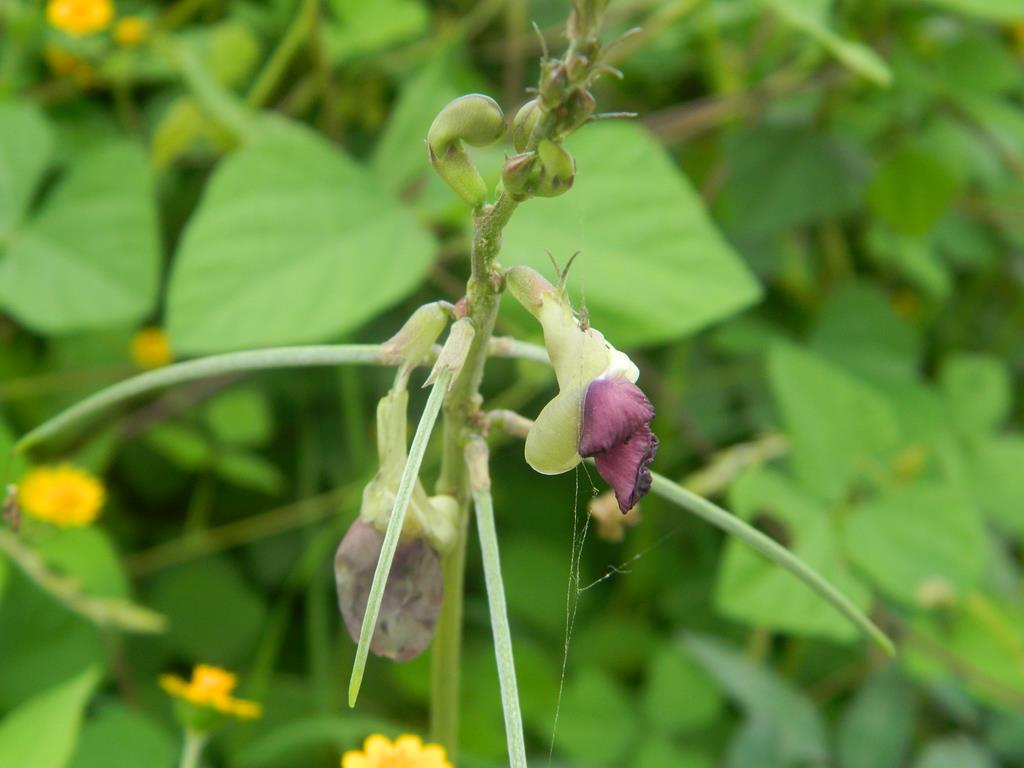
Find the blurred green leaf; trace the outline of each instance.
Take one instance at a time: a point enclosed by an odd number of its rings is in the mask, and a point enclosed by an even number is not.
[[[643,707],[645,722],[660,733],[671,734],[683,733],[711,725],[722,714],[723,700],[718,688],[705,671],[678,648],[671,645],[664,645],[651,658],[643,691]]]
[[[989,433],[1001,424],[1008,416],[1012,403],[1012,380],[1005,363],[994,356],[973,354],[958,354],[944,360],[940,373],[940,385],[955,426],[965,435],[971,437]]]
[[[237,666],[254,644],[263,625],[266,609],[260,597],[251,590],[230,560],[214,557],[162,572],[149,594],[148,605],[168,617],[170,623],[166,638],[169,645],[190,660]]]
[[[401,728],[383,719],[357,714],[347,713],[343,715],[323,714],[304,718],[277,726],[260,735],[244,747],[238,755],[238,764],[243,768],[290,768],[300,763],[303,755],[309,755],[311,750],[328,746],[339,752],[359,748],[365,738],[373,733],[382,733],[394,739],[401,732]]]
[[[1021,513],[1021,501],[1024,497],[1024,474],[1021,470],[1024,465],[1024,437],[1017,434],[1011,436],[991,438],[972,448],[968,458],[969,483],[972,495],[986,516],[1006,529],[1024,536],[1024,517]]]
[[[899,235],[877,221],[868,230],[866,239],[870,256],[877,262],[893,271],[929,298],[937,302],[945,301],[952,291],[952,276],[930,240],[924,238]]]
[[[930,231],[955,198],[959,190],[958,180],[940,159],[912,147],[903,147],[889,156],[877,171],[868,192],[868,199],[874,213],[895,231],[911,237],[923,235]]]
[[[8,236],[17,225],[31,203],[36,187],[50,161],[54,141],[53,130],[38,107],[26,102],[0,102],[0,252],[5,244]]]
[[[104,662],[105,654],[96,628],[58,604],[16,569],[8,569],[7,584],[0,601],[0,681],[0,710],[11,707],[27,698],[77,675],[87,668],[100,667]]]
[[[586,765],[601,766],[618,766],[623,764],[637,734],[636,711],[624,689],[597,669],[587,669],[573,676],[567,683],[561,706],[558,729],[555,735],[556,746],[560,752]],[[598,729],[594,727],[595,723],[602,724]]]
[[[845,39],[832,30],[828,23],[827,17],[832,5],[831,0],[761,0],[769,7],[776,11],[785,22],[813,38],[849,69],[879,85],[888,86],[892,80],[892,74],[885,62],[874,50],[861,43]]]
[[[524,620],[551,638],[561,638],[564,632],[566,613],[566,594],[569,578],[569,553],[568,542],[561,548],[553,542],[531,537],[510,537],[502,541],[501,559],[506,585],[508,607],[511,617]]]
[[[132,143],[108,143],[81,155],[48,197],[40,213],[18,231],[0,262],[0,303],[27,325],[40,333],[53,334],[140,320],[153,308],[158,285],[160,251],[152,174],[143,152]]]
[[[683,644],[693,656],[721,685],[746,715],[748,724],[756,732],[770,735],[775,747],[774,751],[783,761],[785,766],[807,764],[828,763],[829,755],[824,724],[818,711],[809,699],[769,669],[757,666],[723,643],[700,636],[690,634],[683,637]],[[772,765],[767,759],[764,765]]]
[[[349,332],[418,286],[432,262],[434,243],[405,209],[387,195],[371,175],[316,134],[296,124],[279,123],[254,143],[223,161],[217,169],[179,247],[169,293],[167,323],[175,349],[184,352],[208,352],[245,347],[324,340]]]
[[[128,598],[128,583],[119,556],[110,537],[98,527],[55,529],[35,543],[35,548],[50,567],[79,581],[82,590],[88,594],[110,597]]]
[[[76,751],[67,768],[172,768],[179,748],[166,729],[145,714],[121,705],[110,705],[103,708],[96,716],[84,724]]]
[[[856,482],[885,471],[888,461],[899,447],[900,435],[897,419],[890,405],[874,390],[814,355],[793,345],[777,344],[771,348],[768,358],[768,376],[785,430],[791,441],[791,464],[802,485],[829,501],[838,501]]]
[[[286,486],[286,480],[283,473],[276,465],[257,454],[239,450],[230,450],[218,454],[214,470],[218,476],[239,487],[256,491],[272,496],[280,494]]]
[[[715,764],[705,753],[680,748],[669,742],[653,740],[644,740],[637,753],[630,761],[630,768],[711,768]]]
[[[78,738],[84,708],[98,681],[99,675],[95,669],[90,668],[39,694],[21,705],[0,722],[0,765],[29,768],[64,768],[73,754]]]
[[[643,669],[656,647],[657,637],[649,622],[640,618],[609,616],[605,615],[590,621],[579,623],[574,637],[571,658],[575,665],[597,667],[618,675],[635,674]]]
[[[956,612],[941,621],[930,615],[917,615],[914,628],[922,634],[928,647],[939,648],[938,654],[914,654],[911,658],[916,672],[932,679],[955,679],[957,675],[941,663],[947,653],[964,661],[969,674],[961,679],[973,696],[996,707],[1017,707],[1024,698],[1024,648],[1020,640],[1024,635],[1024,608],[1015,601],[1000,600],[981,593],[974,593],[958,603]]]
[[[922,751],[914,762],[914,768],[995,768],[996,764],[983,747],[968,736],[952,736],[930,742]]]
[[[637,125],[609,123],[590,127],[567,142],[581,172],[570,194],[551,200],[529,200],[517,211],[506,232],[504,249],[520,261],[550,274],[549,251],[564,263],[575,251],[581,251],[569,282],[584,294],[595,326],[615,329],[616,345],[652,344],[673,339],[734,313],[759,299],[760,288],[709,219],[698,196],[650,135]]]
[[[6,483],[18,481],[27,469],[27,461],[21,455],[13,455],[12,451],[16,437],[0,415],[0,458],[0,467],[2,467],[2,475],[0,481],[4,486],[0,493],[6,495]]]
[[[222,85],[230,88],[244,84],[255,69],[260,60],[261,48],[259,40],[245,24],[232,20],[205,27],[200,41],[201,55],[208,70]]]
[[[724,151],[729,163],[729,176],[725,189],[725,206],[730,227],[753,236],[772,236],[793,228],[845,214],[856,209],[863,197],[867,171],[865,158],[855,145],[798,126],[768,125],[730,132]]]
[[[991,21],[1009,22],[1024,19],[1024,10],[1012,2],[1006,2],[1006,0],[927,0],[931,5],[960,13],[966,16]]]
[[[905,603],[930,605],[929,592],[938,589],[955,597],[961,597],[977,585],[982,576],[989,543],[976,510],[955,488],[922,484],[891,491],[873,500],[862,503],[851,513],[844,531],[845,548],[851,559],[882,591]]]
[[[870,381],[902,381],[916,377],[920,354],[920,339],[913,327],[899,317],[886,297],[880,290],[866,283],[857,282],[845,285],[830,296],[822,311],[819,321],[811,340],[811,347],[823,357]]]
[[[326,38],[329,55],[336,64],[385,49],[418,36],[425,30],[429,21],[428,11],[419,0],[331,0],[330,5],[337,17],[337,22],[329,25],[326,30]]]
[[[245,446],[256,446],[264,444],[273,436],[273,417],[270,404],[262,391],[254,388],[238,387],[218,395],[206,404],[203,412],[206,422],[219,439],[227,443]]]
[[[858,691],[842,717],[838,734],[838,751],[840,768],[889,768],[903,764],[913,740],[916,710],[914,691],[909,681],[903,674],[897,663],[891,663],[870,677]]]
[[[862,610],[868,606],[870,595],[863,583],[849,569],[842,556],[841,543],[827,509],[780,473],[769,470],[753,469],[742,474],[730,489],[730,506],[736,515],[782,538],[783,544],[835,586]],[[728,615],[754,625],[770,627],[801,634],[819,635],[845,641],[854,640],[858,635],[856,628],[817,595],[788,573],[758,555],[742,542],[731,538],[726,544],[715,592],[715,605]]]

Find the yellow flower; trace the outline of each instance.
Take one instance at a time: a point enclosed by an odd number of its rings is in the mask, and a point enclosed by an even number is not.
[[[173,361],[173,354],[167,334],[163,329],[156,327],[150,327],[139,330],[132,339],[131,346],[131,353],[134,361],[140,368],[151,369],[161,367],[166,365]]]
[[[43,467],[32,469],[24,477],[18,490],[18,500],[21,507],[28,515],[64,527],[85,526],[95,521],[104,502],[105,492],[101,481],[83,470],[67,465],[52,467]]]
[[[160,675],[159,685],[169,694],[192,705],[241,719],[251,719],[261,717],[262,707],[256,702],[233,698],[231,694],[237,684],[237,676],[218,667],[200,664],[194,668],[191,679],[187,681],[176,675]]]
[[[344,754],[342,761],[342,768],[453,768],[442,746],[434,744],[424,745],[419,737],[412,735],[403,735],[393,742],[381,735],[375,734],[367,738],[361,751],[350,751]]]
[[[50,0],[47,6],[47,19],[52,26],[76,37],[88,35],[105,29],[110,23],[114,14],[113,0]]]
[[[144,42],[148,35],[149,31],[149,24],[147,20],[137,16],[126,16],[119,20],[114,27],[113,35],[116,42],[121,46],[130,47],[136,46]]]

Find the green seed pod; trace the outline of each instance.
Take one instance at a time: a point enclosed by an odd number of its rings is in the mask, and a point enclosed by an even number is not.
[[[536,98],[524,103],[517,113],[512,123],[512,136],[513,144],[517,152],[524,152],[531,136],[542,115],[542,111]]]
[[[540,172],[531,190],[535,195],[543,197],[554,197],[562,194],[573,186],[575,174],[575,162],[571,155],[559,144],[545,139],[540,142],[537,152],[539,160]]]
[[[535,152],[529,152],[515,155],[507,160],[502,171],[502,181],[505,189],[516,201],[522,201],[529,197],[530,189],[532,185],[536,170],[537,156]]]
[[[473,146],[487,146],[497,141],[505,132],[504,116],[498,104],[492,98],[479,94],[471,94],[457,98],[443,108],[433,122],[428,132],[427,142],[430,161],[440,176],[462,199],[475,208],[483,204],[486,196],[486,184],[465,150],[464,143]]]

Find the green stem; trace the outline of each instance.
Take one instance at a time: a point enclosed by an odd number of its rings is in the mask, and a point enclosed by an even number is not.
[[[439,415],[452,375],[450,369],[445,369],[439,375],[432,388],[414,436],[398,487],[371,587],[361,629],[350,681],[348,701],[350,707],[354,707],[360,690],[373,634],[376,627],[387,580],[403,528],[405,518],[430,436]]]
[[[322,366],[333,366],[343,364],[369,364],[392,365],[380,345],[337,345],[330,346],[286,347],[230,353],[174,364],[130,378],[103,390],[81,401],[27,433],[14,446],[15,453],[23,453],[83,422],[88,421],[120,403],[168,387],[200,379],[226,374],[278,368]]]
[[[184,740],[182,753],[178,768],[199,768],[202,753],[208,740],[208,736],[197,732],[187,727],[184,734]]]
[[[314,29],[319,0],[305,0],[281,41],[259,74],[247,97],[247,102],[250,107],[257,108],[265,104],[278,85],[295,55]]]
[[[231,134],[236,141],[243,143],[252,139],[255,132],[254,115],[238,99],[234,94],[224,88],[206,69],[194,51],[187,45],[169,37],[162,37],[155,41],[156,48],[163,52],[186,84],[187,88],[205,112]]]
[[[501,285],[493,266],[500,248],[501,233],[518,204],[503,194],[493,206],[485,207],[475,216],[470,279],[467,285],[470,318],[475,328],[475,335],[466,362],[445,403],[442,467],[437,492],[454,496],[460,501],[456,543],[444,562],[444,602],[433,641],[431,722],[432,739],[446,748],[452,760],[456,760],[457,751],[461,642],[465,560],[468,531],[469,488],[463,453],[474,415],[479,407],[479,389],[498,311]]]
[[[24,575],[50,596],[66,608],[100,627],[119,629],[126,632],[143,633],[161,633],[166,629],[167,619],[160,614],[121,598],[95,596],[83,592],[77,579],[53,572],[40,555],[30,548],[15,534],[6,530],[0,530],[0,554],[5,555],[21,570]]]
[[[488,456],[486,444],[482,438],[476,438],[467,449],[467,464],[469,468],[484,571],[506,731],[510,768],[527,768],[523,727],[514,662],[512,642],[501,569],[498,542],[487,466]]]
[[[15,453],[23,453],[59,435],[75,426],[88,421],[121,403],[171,386],[220,375],[281,368],[335,366],[345,364],[396,365],[402,362],[389,356],[381,345],[352,344],[285,347],[228,353],[175,364],[136,376],[108,387],[70,407],[24,435],[14,446]],[[498,339],[485,348],[489,354],[506,357],[511,356],[540,361],[547,361],[542,347],[509,339]]]
[[[807,585],[865,633],[890,655],[895,655],[895,649],[891,640],[858,608],[843,594],[794,554],[740,519],[714,504],[657,473],[652,473],[652,492],[694,514],[747,544],[768,559],[784,568]]]

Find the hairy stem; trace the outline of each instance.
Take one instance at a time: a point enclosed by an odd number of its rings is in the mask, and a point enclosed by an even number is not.
[[[445,746],[454,761],[457,751],[462,613],[466,543],[468,532],[469,489],[464,457],[464,450],[479,410],[479,389],[500,300],[501,278],[494,266],[501,245],[501,233],[518,204],[503,194],[493,206],[485,206],[474,216],[474,232],[471,255],[471,275],[467,285],[468,313],[475,329],[475,335],[462,371],[445,402],[444,411],[444,448],[441,473],[437,487],[437,492],[454,496],[460,502],[456,544],[444,561],[445,597],[433,644],[431,730],[433,740]]]

